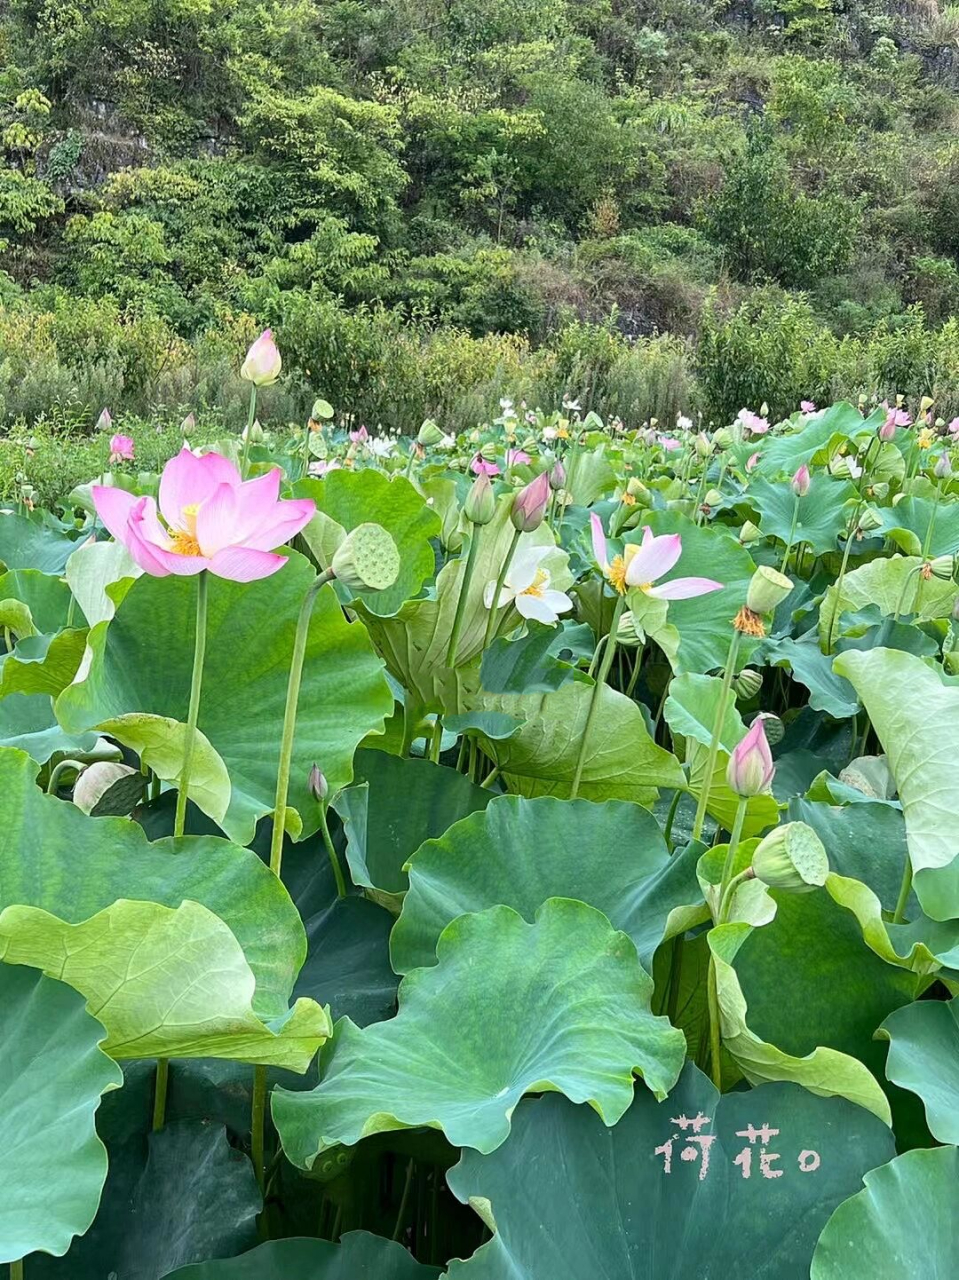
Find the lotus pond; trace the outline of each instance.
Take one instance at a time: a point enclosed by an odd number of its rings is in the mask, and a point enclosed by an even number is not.
[[[340,425],[322,401],[304,427],[265,431],[254,422],[256,387],[276,376],[275,349],[262,339],[244,367],[253,389],[247,431],[143,473],[124,436],[104,446],[104,472],[45,511],[26,500],[0,514],[0,1026],[0,1125],[4,1138],[0,1262],[14,1280],[430,1280],[696,1280],[915,1280],[951,1273],[959,1195],[959,584],[958,437],[929,404],[804,406],[779,424],[749,411],[721,430],[604,423],[570,403],[548,413],[504,402],[497,421],[456,439],[431,422],[404,439]]]

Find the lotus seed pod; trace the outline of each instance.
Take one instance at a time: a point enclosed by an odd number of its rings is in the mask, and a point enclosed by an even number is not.
[[[753,543],[762,539],[762,534],[759,528],[751,521],[747,520],[743,525],[740,531],[739,538],[740,543],[744,545],[748,545]]]
[[[751,865],[756,877],[769,887],[795,893],[805,893],[824,885],[829,871],[828,856],[820,838],[812,828],[801,822],[794,822],[776,828],[761,841],[754,853]]]
[[[716,489],[709,489],[706,493],[704,499],[705,505],[711,508],[718,506],[722,503],[722,494]]]
[[[786,599],[793,589],[793,583],[789,578],[768,566],[762,565],[756,569],[749,583],[746,606],[752,613],[767,614],[774,612],[780,603]]]
[[[382,591],[393,585],[398,577],[400,566],[400,558],[393,538],[383,526],[373,523],[364,523],[353,529],[335,552],[331,567],[335,577],[352,591]]]
[[[858,528],[865,533],[871,532],[881,527],[883,522],[882,518],[876,510],[872,508],[868,508],[861,513],[858,523]]]
[[[762,721],[765,735],[770,746],[776,746],[782,741],[785,735],[785,727],[781,718],[771,712],[760,712],[756,718]]]
[[[417,443],[425,447],[434,447],[442,441],[443,437],[443,432],[433,420],[427,418],[420,427],[417,437]]]
[[[929,564],[929,568],[931,575],[941,580],[948,580],[953,576],[954,562],[954,558],[950,555],[941,555],[933,559]]]
[[[108,761],[100,761],[92,764],[80,774],[73,791],[73,802],[83,812],[92,816],[127,816],[142,797],[145,779],[140,772],[124,764]]]
[[[748,700],[754,697],[762,687],[763,677],[759,671],[749,668],[745,668],[734,681],[733,687],[738,698]]]

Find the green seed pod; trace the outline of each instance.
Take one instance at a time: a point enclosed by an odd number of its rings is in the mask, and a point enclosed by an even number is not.
[[[776,828],[761,841],[753,854],[752,867],[756,877],[771,888],[797,893],[808,892],[823,885],[829,872],[828,856],[821,840],[812,828],[801,822],[794,822]]]
[[[434,447],[442,441],[444,434],[437,424],[431,419],[427,419],[420,427],[417,437],[417,442],[424,447]]]
[[[738,698],[749,700],[757,694],[762,686],[763,676],[759,671],[749,668],[745,668],[734,681],[733,687]]]
[[[928,564],[932,575],[940,580],[946,581],[953,577],[954,563],[954,558],[950,555],[942,555],[935,558]]]
[[[873,508],[868,508],[860,514],[858,521],[858,528],[864,533],[869,533],[881,527],[883,522],[881,517],[877,511]]]
[[[763,535],[758,527],[751,521],[747,520],[743,525],[740,531],[739,538],[740,543],[744,545],[748,545],[761,540]]]
[[[392,536],[380,525],[373,523],[364,523],[353,529],[335,552],[331,567],[335,577],[352,591],[382,591],[393,585],[398,577],[400,566],[399,554]]]
[[[778,606],[792,592],[793,584],[789,578],[768,566],[760,565],[754,573],[748,588],[746,607],[752,612],[758,614],[768,614],[774,612]]]
[[[778,745],[783,739],[785,735],[785,727],[782,720],[776,714],[762,711],[761,716],[766,737],[770,746]]]
[[[713,508],[721,504],[722,500],[722,495],[717,489],[710,489],[705,493],[704,502],[706,506]]]

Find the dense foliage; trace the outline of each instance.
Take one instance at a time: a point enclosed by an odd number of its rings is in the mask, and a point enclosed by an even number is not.
[[[959,299],[957,11],[931,0],[749,0],[742,4],[652,0],[9,0],[0,11],[0,408],[5,420],[67,414],[92,421],[103,405],[144,413],[183,406],[237,411],[236,357],[266,323],[279,333],[292,379],[262,409],[295,421],[319,393],[363,422],[408,428],[429,415],[471,427],[505,394],[547,406],[568,393],[608,417],[660,419],[697,409],[718,426],[747,404],[787,414],[800,397],[933,392],[947,417],[959,408],[955,307]]]
[[[637,1275],[768,1280],[932,1280],[953,1268],[959,1136],[959,790],[959,547],[958,418],[947,425],[928,401],[798,408],[778,423],[746,411],[717,431],[626,429],[570,404],[543,414],[502,402],[497,420],[458,439],[430,421],[408,438],[343,428],[322,400],[302,427],[265,431],[254,422],[258,398],[277,385],[281,356],[265,333],[245,358],[249,429],[153,467],[175,430],[109,437],[107,464],[46,510],[34,497],[0,510],[0,1118],[5,1141],[0,1257],[12,1280],[440,1280],[622,1280]]]

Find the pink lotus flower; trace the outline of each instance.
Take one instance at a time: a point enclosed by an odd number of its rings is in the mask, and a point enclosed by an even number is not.
[[[369,433],[366,426],[362,425],[357,429],[348,433],[351,442],[361,444],[365,444],[369,439]]]
[[[881,438],[889,439],[896,428],[903,428],[912,425],[912,417],[906,410],[890,408],[886,406],[888,410],[885,422],[880,430]],[[882,438],[882,431],[884,427],[890,434]]]
[[[116,487],[94,486],[92,493],[98,515],[110,533],[127,547],[136,563],[152,576],[193,575],[207,569],[218,577],[244,582],[269,576],[285,565],[287,557],[271,553],[301,530],[315,513],[312,499],[279,500],[280,468],[243,483],[235,464],[215,452],[199,457],[185,448],[164,467],[159,486],[159,511],[152,496],[138,497]]]
[[[276,382],[281,370],[282,362],[279,351],[275,343],[270,329],[266,329],[250,347],[241,369],[241,377],[258,387],[271,385]]]
[[[490,476],[495,476],[500,474],[500,469],[496,463],[488,461],[481,456],[478,452],[474,457],[470,465],[471,470],[475,475],[483,474]]]
[[[745,408],[740,410],[738,420],[742,426],[745,434],[753,436],[765,434],[769,431],[769,424],[768,420]]]
[[[334,459],[329,461],[323,460],[316,460],[310,463],[308,467],[308,475],[315,477],[320,478],[328,474],[333,471],[341,469],[341,464],[338,460]]]
[[[790,483],[792,491],[796,497],[803,497],[809,492],[811,481],[809,469],[807,465],[803,464],[796,471]]]
[[[755,451],[747,460],[745,466],[746,473],[751,473],[759,463],[760,459],[760,453]]]
[[[809,400],[801,400],[800,407],[801,411],[805,416],[816,412],[816,407],[815,403]]]
[[[679,534],[654,536],[649,526],[644,527],[642,544],[626,543],[622,556],[616,556],[611,563],[607,559],[607,545],[600,517],[592,512],[591,519],[592,543],[595,559],[606,577],[619,593],[624,594],[628,588],[637,589],[652,597],[667,600],[679,600],[700,596],[722,588],[723,584],[707,578],[695,577],[679,578],[657,587],[653,585],[656,580],[672,570],[681,556],[682,542]]]
[[[109,463],[112,467],[122,461],[133,462],[135,454],[135,444],[131,437],[121,434],[114,434],[110,441]]]
[[[680,442],[670,437],[664,435],[660,435],[656,438],[659,444],[666,452],[674,452],[683,448]]]
[[[952,419],[948,425],[947,430],[951,435],[959,435],[959,417]]]
[[[773,779],[775,768],[765,731],[761,714],[754,721],[746,735],[733,750],[727,768],[726,780],[731,790],[740,796],[751,797],[767,791]]]
[[[527,453],[520,449],[507,449],[505,456],[505,460],[507,468],[517,465],[529,463],[531,459]]]

